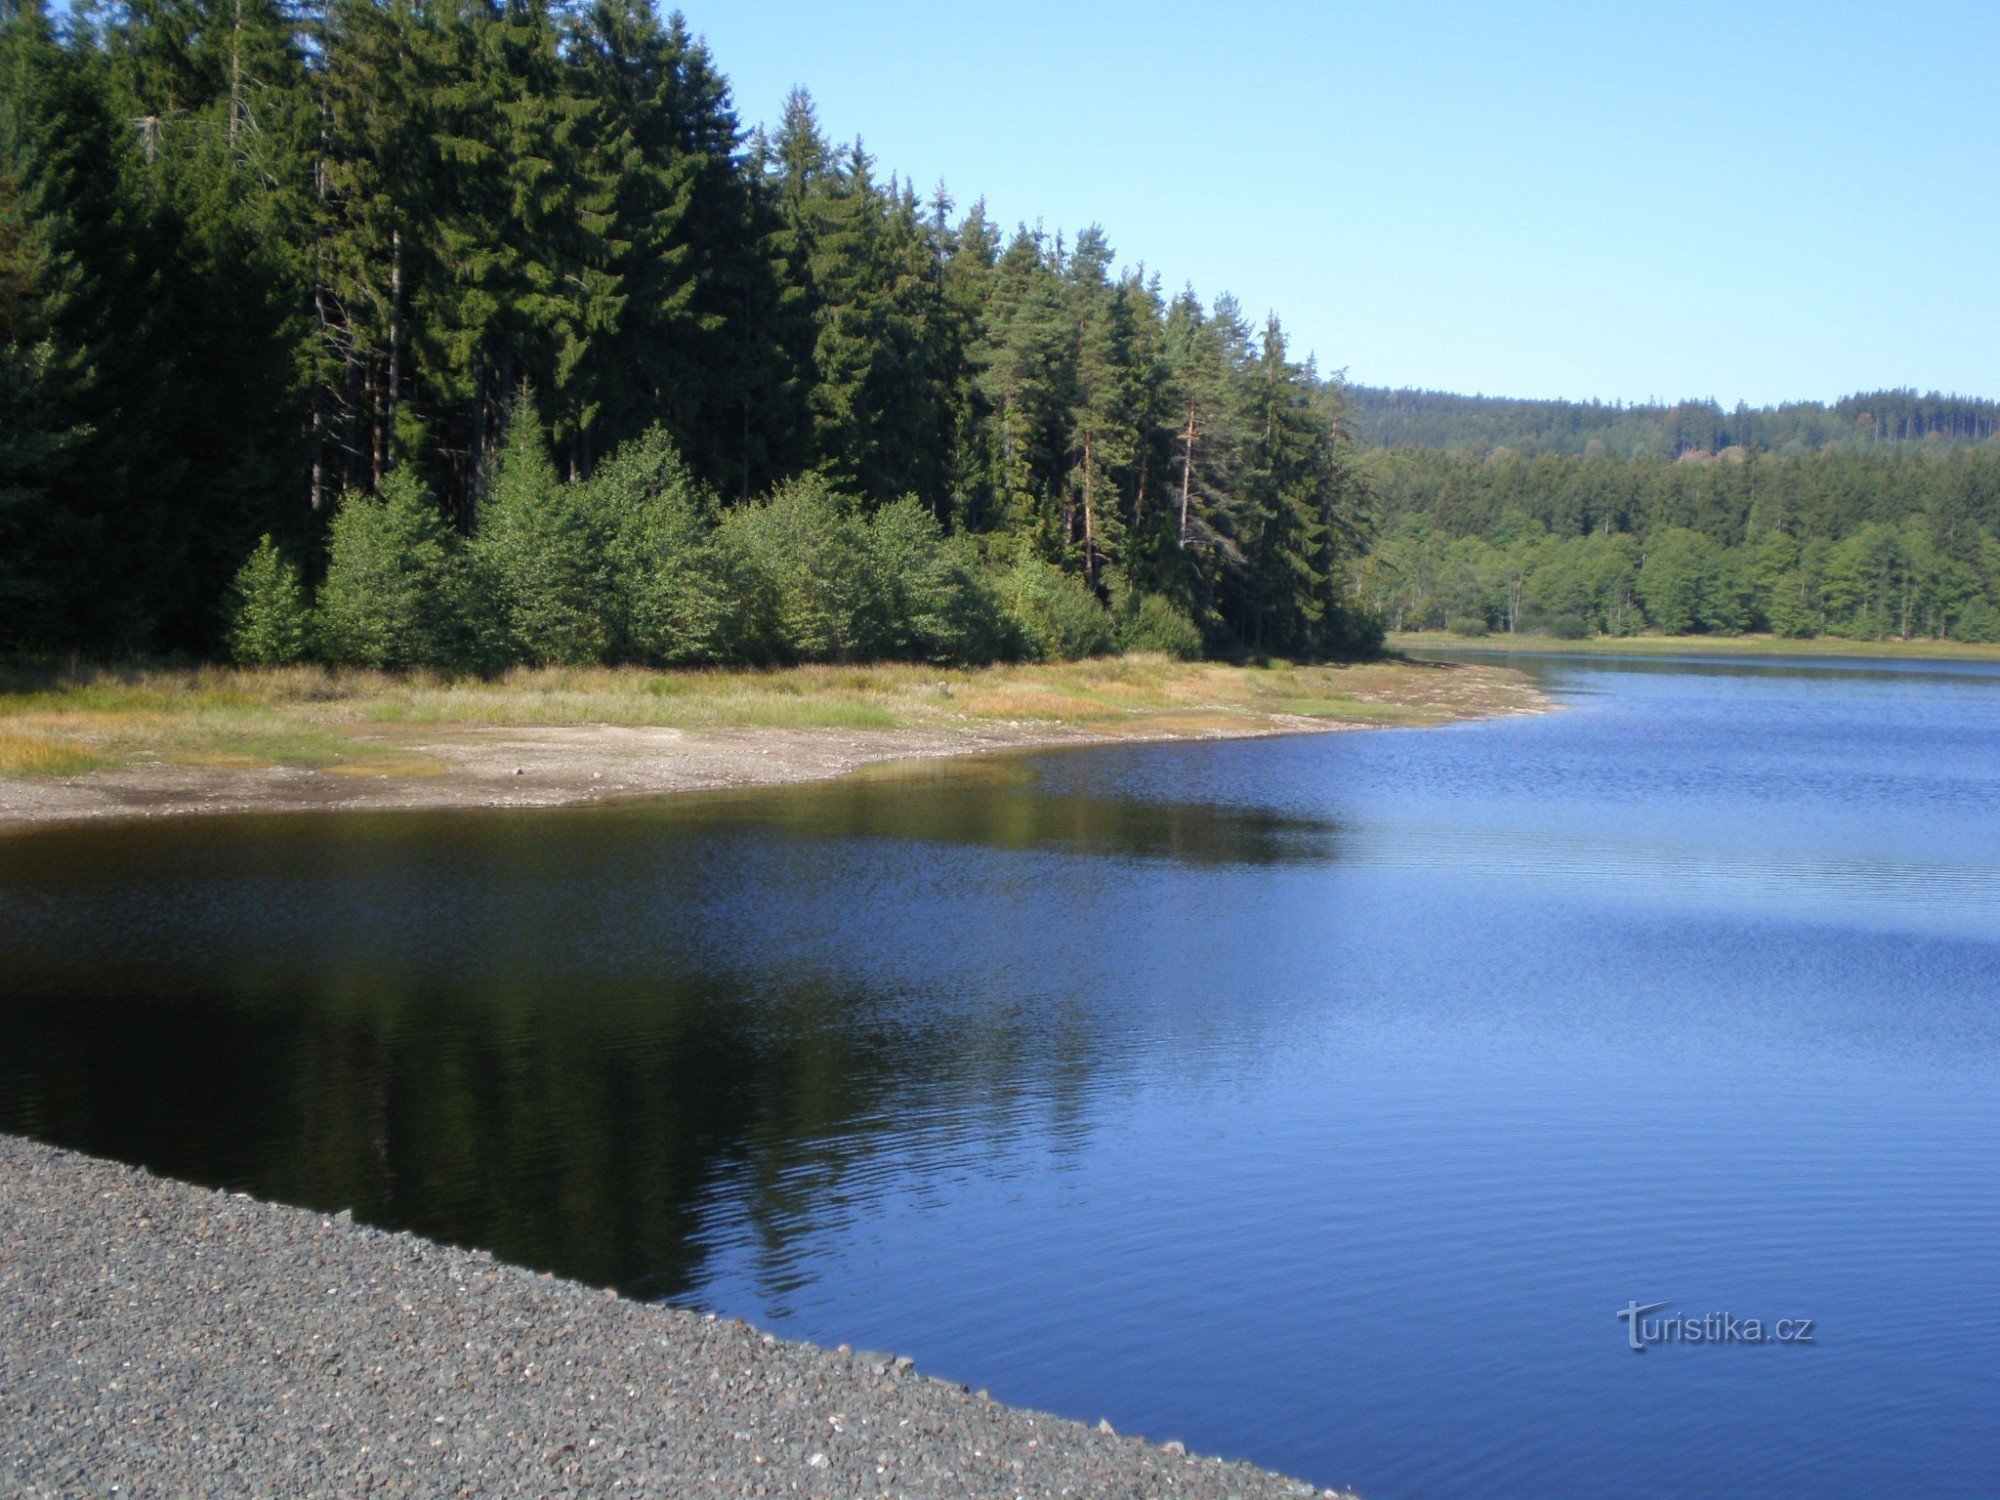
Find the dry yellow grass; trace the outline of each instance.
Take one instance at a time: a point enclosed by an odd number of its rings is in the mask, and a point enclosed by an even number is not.
[[[984,725],[1076,730],[1099,735],[1202,735],[1296,727],[1301,720],[1353,723],[1426,723],[1526,706],[1518,680],[1503,671],[1393,662],[1350,665],[1241,667],[1140,655],[1061,664],[1016,664],[969,670],[902,664],[660,672],[621,668],[524,669],[489,678],[291,668],[94,669],[0,680],[0,775],[61,775],[136,760],[240,771],[283,764],[353,776],[420,776],[440,773],[452,736],[497,727],[596,726],[853,731],[976,729]]]
[[[73,740],[0,726],[0,774],[19,776],[58,776],[79,774],[101,767],[106,761],[88,746]]]

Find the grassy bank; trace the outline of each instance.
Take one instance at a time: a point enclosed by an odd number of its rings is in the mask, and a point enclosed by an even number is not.
[[[224,771],[286,767],[346,776],[423,776],[448,770],[452,737],[511,726],[611,726],[706,731],[770,730],[851,733],[1009,729],[1155,738],[1348,724],[1421,725],[1526,707],[1520,683],[1496,668],[1455,672],[1396,660],[1348,665],[1239,667],[1134,655],[1069,663],[952,670],[898,664],[757,671],[522,670],[492,679],[306,668],[93,668],[0,677],[0,776],[61,777],[145,763]]]
[[[1421,653],[1428,650],[1475,651],[1545,654],[1550,653],[1711,655],[1720,657],[1776,655],[1815,658],[1926,659],[2000,661],[2000,645],[1931,640],[1856,640],[1821,637],[1805,639],[1749,634],[1738,636],[1687,636],[1645,635],[1564,640],[1550,637],[1498,634],[1470,637],[1438,631],[1397,633],[1388,638],[1391,651]]]

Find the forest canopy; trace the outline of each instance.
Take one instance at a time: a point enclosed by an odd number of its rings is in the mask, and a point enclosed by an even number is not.
[[[1370,649],[1386,628],[2000,638],[2000,403],[1903,389],[1773,407],[1514,400],[1351,386],[1293,356],[1282,326],[1120,262],[1102,229],[1006,228],[941,187],[926,193],[827,132],[801,90],[770,131],[743,127],[726,78],[687,20],[627,0],[82,0],[56,18],[41,0],[0,0],[0,655],[186,653],[489,670],[517,662],[761,663],[889,657],[957,663],[1126,649],[1323,656]]]
[[[861,144],[832,141],[800,91],[770,133],[743,129],[726,78],[687,22],[638,0],[91,0],[54,19],[40,0],[0,1],[0,653],[233,651],[240,657],[488,667],[516,661],[769,662],[883,655],[948,661],[1087,652],[1119,645],[1317,655],[1368,647],[1375,627],[1352,595],[1366,534],[1366,500],[1332,387],[1290,352],[1281,325],[1119,264],[1103,233],[1013,229],[881,170]]]
[[[1377,515],[1377,540],[1360,568],[1359,593],[1394,629],[1449,628],[1468,634],[1529,629],[1572,638],[1601,633],[1833,635],[1867,639],[1924,637],[2000,641],[2000,444],[1826,450],[1792,457],[1739,450],[1664,460],[1498,454],[1482,459],[1422,449],[1376,450],[1361,456]]]

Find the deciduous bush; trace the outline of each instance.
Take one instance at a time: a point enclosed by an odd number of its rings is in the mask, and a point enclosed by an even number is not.
[[[1127,594],[1120,602],[1115,621],[1115,639],[1118,650],[1125,652],[1158,652],[1183,660],[1196,659],[1201,653],[1203,642],[1201,632],[1192,619],[1169,599],[1159,594]]]
[[[946,538],[937,520],[916,499],[907,497],[881,509],[866,527],[869,559],[886,626],[884,653],[905,659],[943,664],[984,664],[1006,654],[1012,632],[988,571],[969,537]]]
[[[999,594],[1007,615],[1021,636],[1027,655],[1040,661],[1072,660],[1105,653],[1113,646],[1112,618],[1082,581],[1038,559],[1023,559],[999,579]]]
[[[587,503],[606,542],[606,589],[603,605],[611,652],[621,659],[653,666],[702,665],[750,659],[754,653],[748,607],[753,591],[733,553],[714,536],[713,501],[692,476],[665,430],[656,428],[625,446],[599,467],[587,490]]]

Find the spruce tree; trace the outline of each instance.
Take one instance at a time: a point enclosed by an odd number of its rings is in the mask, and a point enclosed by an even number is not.
[[[460,551],[427,488],[407,467],[388,476],[380,496],[351,490],[338,507],[329,531],[327,574],[316,601],[317,647],[335,664],[399,670],[419,667],[452,668],[477,665],[481,659],[480,595],[470,585]]]
[[[724,520],[718,539],[733,551],[757,613],[750,637],[760,652],[780,661],[847,662],[879,656],[891,640],[885,602],[870,562],[866,530],[846,513],[836,492],[815,475],[783,485],[759,503],[732,511]]]
[[[610,650],[619,658],[654,666],[691,666],[754,658],[756,651],[749,612],[755,590],[731,551],[713,536],[713,500],[694,478],[666,429],[657,427],[617,450],[590,480],[587,501],[605,546],[606,578],[604,600]]]
[[[230,653],[237,662],[255,665],[291,665],[307,660],[313,646],[311,612],[298,568],[280,552],[268,533],[241,567],[232,586],[229,631]]]
[[[609,641],[601,607],[604,590],[603,540],[582,497],[581,485],[562,485],[551,461],[531,392],[523,388],[512,405],[505,445],[499,454],[488,493],[479,506],[476,533],[468,553],[473,575],[486,592],[499,626],[499,649],[507,659],[534,664],[580,665],[603,660]]]

